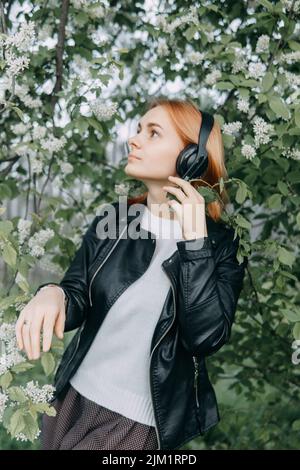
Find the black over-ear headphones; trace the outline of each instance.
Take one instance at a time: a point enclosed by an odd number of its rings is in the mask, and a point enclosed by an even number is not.
[[[176,161],[176,171],[180,178],[186,180],[200,178],[206,170],[208,166],[208,153],[206,149],[206,144],[214,123],[214,118],[210,113],[200,111],[202,116],[202,120],[199,132],[198,140],[198,144],[191,143],[184,148],[179,154]]]
[[[191,143],[184,148],[179,154],[176,161],[176,171],[180,178],[186,180],[200,178],[206,170],[208,166],[208,153],[206,149],[206,144],[214,123],[214,117],[210,113],[199,111],[201,112],[202,120],[199,131],[198,144]],[[129,152],[129,146],[126,140],[126,145]]]

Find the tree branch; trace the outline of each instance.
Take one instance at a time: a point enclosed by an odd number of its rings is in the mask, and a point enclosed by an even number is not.
[[[58,100],[57,92],[61,91],[62,87],[62,82],[63,60],[63,56],[65,37],[65,31],[67,20],[69,4],[69,0],[63,0],[62,3],[61,13],[60,20],[58,35],[58,42],[56,48],[56,82],[53,91],[52,90],[51,103],[53,113],[55,106]]]

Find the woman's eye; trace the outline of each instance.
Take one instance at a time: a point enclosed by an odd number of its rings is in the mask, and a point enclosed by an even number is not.
[[[151,137],[153,134],[154,133],[158,135],[160,134],[156,131],[152,129],[151,132]],[[139,129],[135,132],[138,134],[139,133]]]

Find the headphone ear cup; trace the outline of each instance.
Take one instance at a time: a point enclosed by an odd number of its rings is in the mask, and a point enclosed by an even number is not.
[[[195,161],[194,160],[194,158],[190,158],[197,155],[198,148],[197,144],[192,143],[188,145],[187,145],[179,154],[176,161],[176,171],[179,176],[180,177],[184,176],[187,172],[189,167],[189,160]]]

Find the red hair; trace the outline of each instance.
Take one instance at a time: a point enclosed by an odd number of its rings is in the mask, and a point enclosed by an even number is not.
[[[220,198],[207,204],[207,209],[210,217],[215,221],[219,220],[225,205],[230,202],[225,187],[221,192],[218,184],[220,176],[225,181],[229,178],[225,167],[224,158],[224,147],[220,127],[215,119],[213,127],[207,141],[208,163],[208,168],[201,177],[201,181],[190,181],[193,187],[216,185],[214,188],[217,192]],[[196,104],[191,100],[170,99],[162,97],[158,97],[151,100],[147,103],[147,111],[157,106],[163,106],[168,113],[175,128],[179,136],[184,143],[184,147],[191,143],[198,143],[198,139],[199,131],[202,120],[202,115]],[[148,191],[136,197],[128,198],[128,204],[141,203],[146,203]]]

